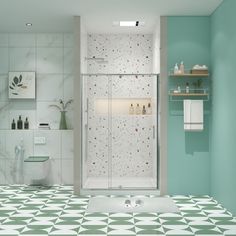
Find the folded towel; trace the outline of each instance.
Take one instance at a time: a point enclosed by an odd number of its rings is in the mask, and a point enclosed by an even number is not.
[[[184,100],[184,130],[187,131],[202,131],[204,127],[203,122],[203,100]]]

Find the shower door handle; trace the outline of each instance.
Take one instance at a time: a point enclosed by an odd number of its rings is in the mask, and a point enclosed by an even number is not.
[[[155,126],[153,124],[153,139],[155,139]]]

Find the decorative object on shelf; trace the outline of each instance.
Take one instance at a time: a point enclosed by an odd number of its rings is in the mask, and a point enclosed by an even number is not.
[[[23,129],[23,122],[21,118],[21,115],[20,115],[18,120],[17,123],[17,129]]]
[[[179,74],[179,68],[177,62],[174,67],[174,74]]]
[[[24,123],[24,129],[29,129],[29,122],[27,116],[26,119]]]
[[[193,83],[194,87],[194,92],[197,93],[201,93],[202,89],[202,87],[203,81],[200,79],[197,80],[197,81]]]
[[[180,74],[184,74],[185,72],[184,66],[184,62],[182,60],[180,64],[180,68],[179,71],[180,69]]]
[[[143,105],[142,114],[143,115],[145,115],[146,114],[146,110],[145,105]]]
[[[71,99],[64,103],[63,100],[60,99],[59,102],[60,104],[59,105],[55,105],[55,104],[50,105],[50,107],[57,107],[55,108],[59,109],[60,113],[61,113],[60,120],[59,129],[62,130],[67,129],[66,117],[67,107],[74,101]]]
[[[141,109],[138,103],[137,104],[135,111],[136,115],[140,115],[141,113]]]
[[[189,87],[189,83],[187,81],[186,86],[186,93],[189,93],[189,89],[190,91]]]
[[[38,128],[41,129],[49,130],[50,129],[50,125],[47,123],[39,123]]]
[[[146,113],[149,115],[153,114],[152,113],[151,103],[148,103],[148,105]]]
[[[205,65],[194,65],[192,69],[191,68],[191,73],[194,74],[208,74],[208,67]]]
[[[9,72],[9,98],[12,99],[35,99],[35,72]]]
[[[11,125],[11,129],[14,130],[16,129],[16,124],[14,118]]]
[[[133,104],[131,104],[129,110],[129,114],[132,115],[134,114],[134,109]]]

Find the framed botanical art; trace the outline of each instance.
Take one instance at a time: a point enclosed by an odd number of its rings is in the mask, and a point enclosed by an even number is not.
[[[35,72],[9,72],[9,98],[12,99],[35,99]]]

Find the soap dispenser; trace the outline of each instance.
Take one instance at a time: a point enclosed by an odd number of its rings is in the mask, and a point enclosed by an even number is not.
[[[29,129],[29,122],[27,116],[26,119],[24,123],[24,129]]]
[[[17,129],[23,129],[23,122],[21,118],[21,115],[20,115],[18,120],[17,123]]]
[[[184,74],[184,63],[185,62],[181,61],[180,68],[180,73],[183,74]]]
[[[11,125],[11,129],[14,130],[16,129],[16,124],[14,118]]]
[[[179,72],[178,64],[176,63],[174,67],[174,74],[178,74]]]

